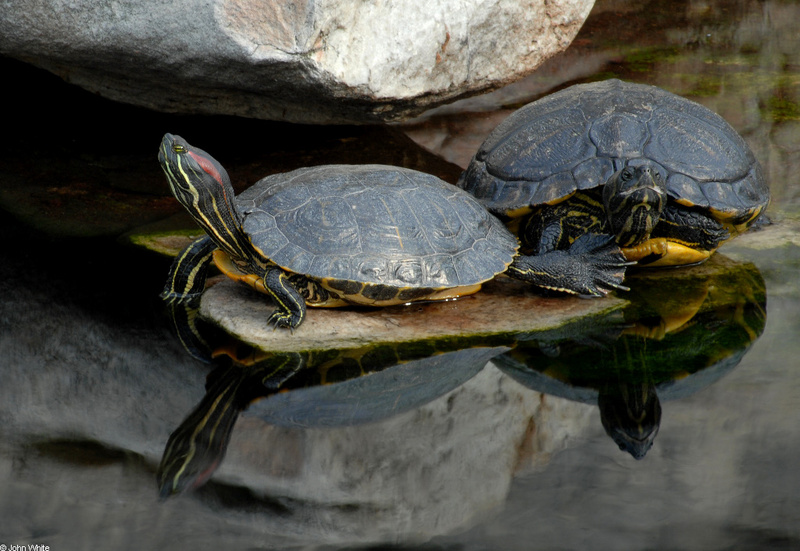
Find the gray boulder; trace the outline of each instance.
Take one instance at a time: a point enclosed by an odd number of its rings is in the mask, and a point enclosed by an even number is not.
[[[9,0],[0,11],[0,52],[50,70],[68,81],[109,98],[168,112],[224,114],[307,123],[339,123],[401,120],[443,103],[507,84],[531,72],[546,59],[568,47],[593,5],[593,0],[493,0],[485,1],[437,0],[421,3],[417,0],[341,2],[337,0],[300,0],[292,3],[269,0],[214,0],[97,2],[88,0]]]

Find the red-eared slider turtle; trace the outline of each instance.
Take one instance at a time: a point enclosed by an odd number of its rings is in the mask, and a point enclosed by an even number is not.
[[[207,233],[184,249],[173,263],[162,298],[169,302],[193,300],[202,292],[211,259],[227,275],[273,297],[277,307],[268,321],[277,327],[296,328],[304,318],[306,305],[330,307],[354,304],[381,306],[424,300],[440,300],[478,292],[482,283],[505,271],[519,248],[516,238],[468,193],[431,175],[403,168],[375,165],[331,165],[306,168],[266,177],[235,198],[227,172],[213,157],[177,136],[164,135],[158,157],[174,195]]]
[[[707,108],[653,86],[611,80],[573,86],[525,106],[508,117],[486,139],[460,179],[459,185],[477,197],[490,211],[504,219],[521,240],[521,254],[508,273],[544,287],[582,294],[601,294],[620,285],[625,270],[620,265],[620,249],[627,261],[649,266],[686,265],[705,261],[721,243],[748,229],[769,203],[769,193],[760,166],[745,142],[728,123]],[[613,236],[615,243],[596,237]]]

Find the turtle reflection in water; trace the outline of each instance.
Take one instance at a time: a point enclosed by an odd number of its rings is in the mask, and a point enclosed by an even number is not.
[[[639,273],[631,278],[631,304],[622,312],[614,312],[601,322],[572,326],[551,333],[532,335],[529,341],[521,341],[514,350],[492,360],[507,374],[522,384],[538,391],[572,400],[598,404],[604,429],[620,448],[638,459],[643,458],[652,446],[660,425],[661,401],[686,397],[713,383],[735,367],[762,332],[766,321],[766,295],[763,278],[753,264],[737,264],[719,254],[705,266],[673,272]]]
[[[359,349],[292,353],[266,353],[238,342],[219,349],[214,354],[219,365],[208,377],[206,395],[191,413],[169,437],[156,475],[161,497],[167,497],[204,484],[217,468],[224,457],[235,422],[243,410],[271,425],[301,427],[348,426],[377,421],[417,408],[456,388],[477,374],[491,358],[509,349],[504,347],[490,347],[464,340],[458,343],[448,340],[441,342],[403,343],[399,345],[374,345]]]

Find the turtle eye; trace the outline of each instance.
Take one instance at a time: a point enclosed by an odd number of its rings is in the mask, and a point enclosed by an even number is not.
[[[620,178],[622,182],[627,182],[631,180],[632,176],[632,171],[628,168],[624,168],[620,175]]]
[[[172,148],[174,152],[179,154],[186,153],[186,151],[187,151],[185,147],[179,144],[176,143],[172,145]]]

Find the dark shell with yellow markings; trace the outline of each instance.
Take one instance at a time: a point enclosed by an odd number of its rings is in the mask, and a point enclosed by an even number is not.
[[[668,196],[682,206],[702,208],[728,226],[748,226],[769,203],[769,193],[760,165],[741,136],[720,116],[701,105],[653,86],[608,80],[602,82],[576,85],[533,102],[513,113],[489,135],[462,176],[459,185],[475,196],[494,213],[513,216],[514,212],[534,206],[558,203],[576,191],[602,186],[613,173],[627,165],[636,166],[647,164],[659,171],[666,183]]]
[[[408,169],[378,165],[328,165],[301,169],[264,178],[237,197],[237,207],[243,219],[242,227],[259,253],[285,270],[324,281],[344,297],[372,293],[376,300],[388,299],[398,292],[409,301],[434,289],[447,289],[479,284],[503,272],[516,254],[518,243],[501,222],[489,213],[471,196],[459,188],[431,175]]]

